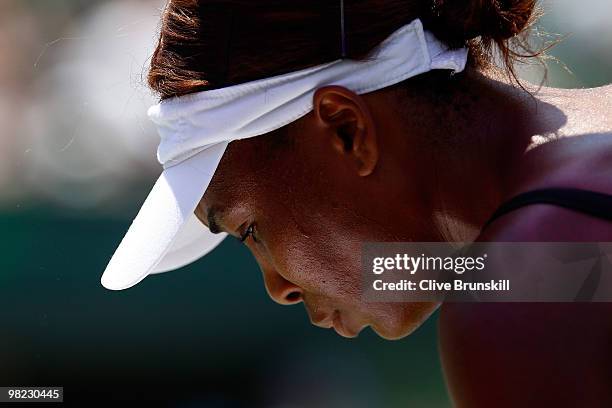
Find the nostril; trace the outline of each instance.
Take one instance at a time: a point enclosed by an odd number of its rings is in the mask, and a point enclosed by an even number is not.
[[[293,291],[286,295],[286,300],[289,302],[293,303],[299,301],[301,298],[301,292],[297,291]]]

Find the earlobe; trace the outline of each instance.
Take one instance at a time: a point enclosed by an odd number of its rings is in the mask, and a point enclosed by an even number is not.
[[[332,146],[336,151],[352,161],[359,176],[367,176],[373,172],[378,161],[378,142],[373,118],[367,105],[362,97],[341,86],[326,86],[317,90],[313,96],[314,114],[317,122],[329,132]]]

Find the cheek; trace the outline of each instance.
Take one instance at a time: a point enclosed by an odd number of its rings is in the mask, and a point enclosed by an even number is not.
[[[360,252],[360,245],[353,245],[337,237],[332,228],[309,228],[307,233],[297,224],[293,222],[288,222],[276,232],[268,247],[269,256],[278,272],[287,280],[299,286],[308,293],[333,299],[341,299],[354,298],[360,294],[361,273]]]
[[[261,179],[269,182],[258,184],[259,200],[256,206],[256,216],[265,246],[262,254],[272,268],[286,280],[301,287],[306,293],[306,297],[311,302],[326,306],[332,305],[351,313],[347,319],[354,319],[356,323],[369,323],[385,338],[403,337],[413,331],[435,310],[436,306],[428,304],[370,304],[362,299],[361,247],[363,242],[384,240],[386,232],[380,225],[374,224],[366,217],[359,215],[354,207],[354,201],[350,194],[342,191],[342,183],[320,171],[310,168],[306,170],[294,163],[304,163],[304,160],[293,160],[292,164],[280,169],[284,162],[278,161],[275,166],[263,166],[271,173]]]
[[[283,191],[266,191],[266,197],[277,197],[276,202],[267,202],[261,209],[259,218],[262,224],[262,234],[268,258],[278,273],[286,279],[312,294],[335,299],[354,298],[360,294],[361,272],[361,242],[365,240],[361,233],[350,227],[346,212],[336,210],[330,204],[329,195],[323,193],[307,195],[286,189]]]
[[[347,317],[358,323],[368,323],[381,336],[388,339],[396,339],[406,336],[418,328],[437,308],[437,304],[425,303],[370,303],[362,299],[361,242],[375,239],[367,234],[371,227],[365,231],[358,227],[352,228],[338,217],[320,210],[309,214],[296,214],[294,206],[292,211],[283,211],[279,208],[272,212],[276,217],[265,217],[265,238],[266,246],[265,255],[272,267],[285,279],[303,289],[310,301],[324,305],[338,307],[351,314]]]

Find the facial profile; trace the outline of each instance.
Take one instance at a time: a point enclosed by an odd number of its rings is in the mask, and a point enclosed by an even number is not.
[[[325,87],[316,92],[314,112],[293,125],[263,137],[233,142],[229,147],[196,211],[198,218],[214,232],[223,231],[244,242],[260,265],[267,291],[273,300],[285,306],[303,302],[311,322],[320,327],[333,328],[344,337],[353,337],[368,325],[384,338],[394,339],[402,337],[414,330],[434,311],[437,305],[425,303],[367,303],[361,297],[361,246],[363,242],[408,239],[422,224],[416,223],[414,232],[407,234],[404,227],[396,229],[388,227],[394,217],[410,216],[401,205],[396,207],[384,205],[384,212],[372,205],[373,201],[382,200],[394,189],[401,189],[401,177],[392,183],[380,176],[391,169],[392,156],[379,154],[379,144],[387,141],[376,125],[382,113],[370,110],[371,98],[364,98],[340,87]]]

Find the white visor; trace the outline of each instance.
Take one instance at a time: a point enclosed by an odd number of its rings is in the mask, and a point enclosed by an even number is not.
[[[101,279],[102,286],[112,290],[122,290],[135,285],[150,274],[174,270],[193,262],[212,250],[225,238],[226,234],[212,234],[194,215],[195,208],[202,197],[229,142],[222,142],[203,151],[177,165],[165,169],[154,186],[108,265]]]
[[[108,289],[121,290],[133,286],[150,274],[174,270],[199,259],[219,244],[227,234],[213,235],[194,215],[194,211],[205,192],[229,143],[233,141],[266,134],[301,118],[312,110],[314,93],[319,88],[329,85],[340,85],[361,95],[381,89],[434,69],[442,69],[460,72],[465,69],[468,53],[466,48],[450,50],[430,33],[423,30],[420,20],[416,19],[393,33],[372,52],[368,59],[361,61],[343,59],[282,75],[224,88],[196,93],[163,101],[149,110],[149,116],[157,126],[161,139],[158,151],[158,159],[164,169],[103,274],[101,284]]]

